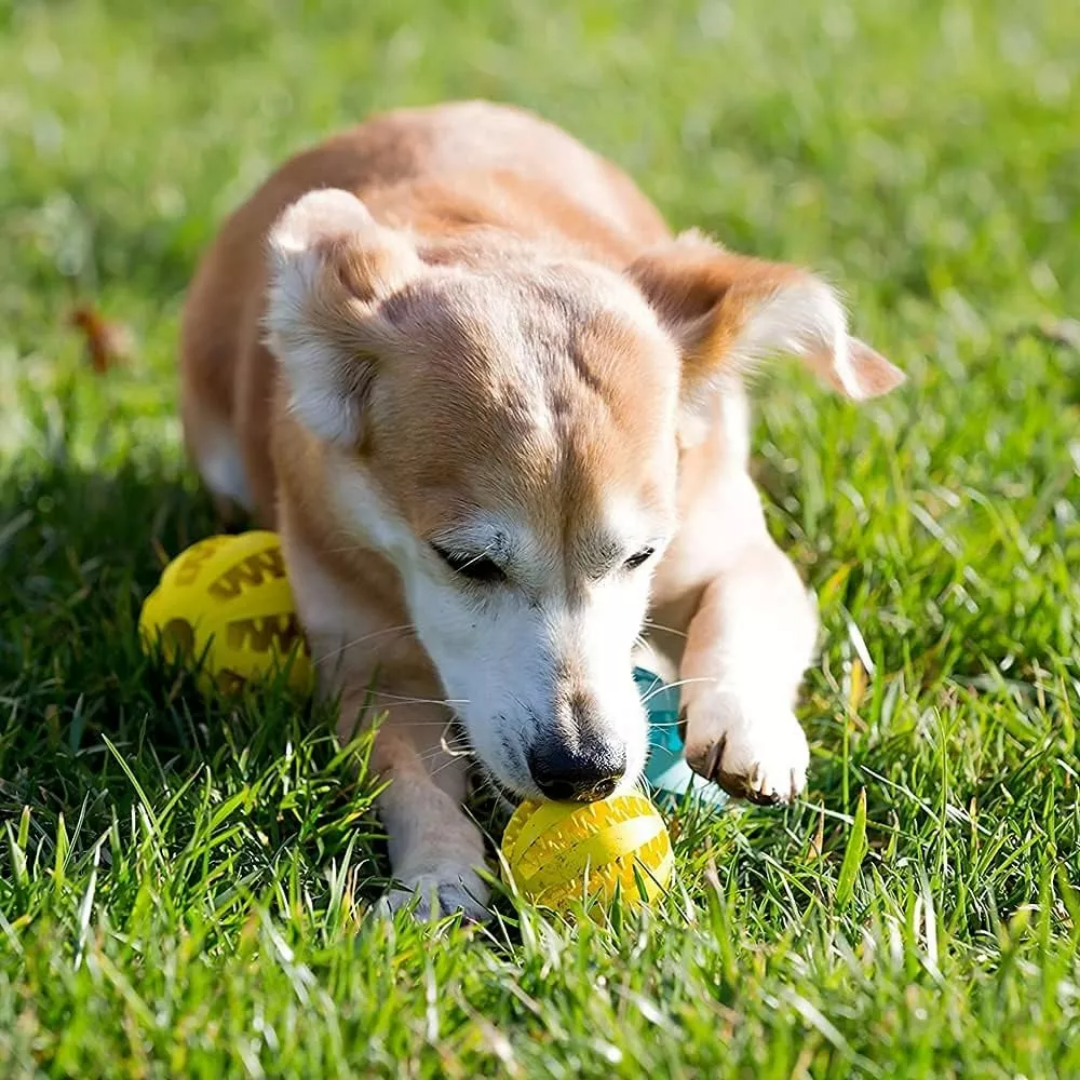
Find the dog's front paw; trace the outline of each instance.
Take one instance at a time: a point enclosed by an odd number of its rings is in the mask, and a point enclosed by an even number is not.
[[[489,890],[477,873],[470,868],[463,869],[455,866],[437,867],[432,871],[405,876],[383,897],[380,907],[382,914],[389,916],[404,908],[410,908],[418,921],[429,922],[461,911],[465,922],[483,922],[491,917],[486,905]]]
[[[779,709],[755,712],[731,699],[718,696],[697,701],[688,712],[686,752],[687,761],[696,772],[719,785],[730,794],[761,804],[786,803],[798,796],[805,788],[809,757],[808,741],[791,710]]]

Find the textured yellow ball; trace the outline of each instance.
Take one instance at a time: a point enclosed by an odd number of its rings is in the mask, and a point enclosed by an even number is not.
[[[642,888],[649,903],[666,889],[672,874],[673,858],[670,840],[663,819],[649,800],[639,794],[626,794],[587,804],[525,801],[517,808],[505,830],[501,849],[517,890],[537,904],[560,910],[586,895],[610,900],[617,892],[632,905],[642,901]]]
[[[290,657],[289,685],[303,693],[311,688],[311,667],[287,576],[278,536],[268,531],[253,531],[238,535],[208,537],[184,551],[165,568],[159,585],[145,600],[139,622],[140,638],[148,649],[158,641],[168,659],[187,658],[196,663],[205,654],[198,685],[205,693],[215,689],[233,693],[248,682],[271,674]]]

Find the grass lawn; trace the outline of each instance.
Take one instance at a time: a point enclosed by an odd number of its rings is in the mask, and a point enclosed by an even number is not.
[[[1080,813],[1076,743],[1080,709],[1080,341],[1066,317],[1080,308],[1080,6],[1073,0],[773,0],[394,0],[162,4],[0,0],[0,1032],[0,1076],[451,1076],[1080,1076]],[[177,319],[185,283],[218,222],[283,155],[378,107],[481,95],[532,105],[628,167],[679,227],[699,225],[736,248],[817,266],[850,296],[857,331],[910,372],[905,390],[862,411],[834,400],[787,364],[759,385],[756,440],[773,529],[819,592],[825,633],[801,706],[815,750],[807,798],[784,812],[740,807],[713,820],[674,819],[679,887],[652,916],[574,926],[499,902],[500,919],[483,931],[369,918],[387,868],[358,749],[335,746],[326,717],[274,693],[241,708],[203,702],[187,681],[151,669],[136,647],[135,618],[163,557],[215,529],[209,507],[180,453],[173,370]],[[135,359],[98,378],[66,314],[83,301],[134,332]]]

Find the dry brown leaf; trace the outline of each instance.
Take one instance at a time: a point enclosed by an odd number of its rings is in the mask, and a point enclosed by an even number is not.
[[[86,344],[88,358],[95,373],[102,374],[119,362],[130,357],[133,343],[132,334],[126,326],[108,321],[90,305],[81,305],[71,312],[68,319],[69,324],[83,332]]]

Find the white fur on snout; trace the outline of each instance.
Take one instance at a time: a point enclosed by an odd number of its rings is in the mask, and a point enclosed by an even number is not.
[[[415,576],[409,587],[410,608],[420,639],[435,663],[450,698],[462,703],[456,706],[480,759],[502,784],[525,796],[539,795],[526,764],[529,750],[564,741],[575,744],[582,734],[625,747],[627,765],[623,786],[634,784],[644,766],[647,744],[645,716],[631,675],[631,650],[645,611],[642,590],[631,582],[604,583],[582,602],[570,607],[558,593],[533,601],[511,585],[471,588],[434,567]],[[593,706],[589,733],[581,733],[566,727],[570,720],[559,712],[561,695],[572,689],[586,694]],[[568,665],[578,672],[572,686],[559,683],[560,673]]]
[[[647,606],[647,574],[618,572],[591,586],[583,600],[569,605],[562,580],[528,594],[511,584],[485,586],[457,579],[439,563],[389,507],[372,482],[351,462],[334,470],[334,496],[365,541],[391,559],[402,576],[410,616],[480,760],[502,785],[524,796],[539,796],[527,765],[528,749],[575,735],[559,726],[557,704],[560,692],[570,688],[559,684],[560,672],[569,668],[577,673],[572,689],[586,693],[594,706],[592,735],[625,745],[627,765],[622,787],[633,785],[643,769],[647,751],[647,724],[631,673],[632,650]],[[523,542],[521,551],[534,548]]]
[[[634,647],[645,616],[648,600],[648,577],[643,568],[635,572],[618,571],[590,587],[581,602],[561,612],[562,621],[549,628],[558,657],[572,661],[578,669],[577,687],[589,696],[595,708],[593,722],[601,726],[593,732],[610,741],[623,744],[626,751],[626,769],[618,790],[632,788],[641,776],[647,756],[647,718],[632,673]]]

